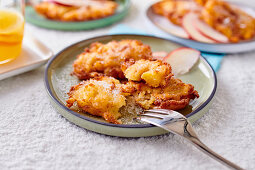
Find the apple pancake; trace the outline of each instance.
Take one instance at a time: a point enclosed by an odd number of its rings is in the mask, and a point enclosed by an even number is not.
[[[219,0],[196,0],[200,5],[204,5],[201,14],[201,19],[216,30],[228,37],[231,42],[238,42],[241,40],[248,40],[254,37],[255,35],[255,19],[251,16],[237,7],[226,2]]]
[[[195,89],[194,91],[194,86],[190,84],[186,84],[177,78],[171,77],[170,82],[164,87],[160,87],[154,88],[144,83],[139,83],[131,81],[128,82],[124,85],[122,87],[123,92],[133,96],[135,100],[136,103],[144,109],[148,109],[157,108],[166,109],[177,110],[182,109],[188,105],[191,99],[194,99],[199,97],[198,93]]]
[[[120,110],[130,110],[131,107],[133,111],[134,110],[142,110],[138,108],[136,109],[133,108],[138,106],[143,109],[158,108],[176,110],[182,109],[188,105],[191,99],[194,99],[199,97],[198,93],[191,84],[184,84],[181,80],[171,77],[170,82],[164,87],[152,87],[142,82],[137,82],[129,81],[125,83],[121,84],[117,79],[110,77],[98,77],[89,80],[83,81],[79,84],[71,87],[69,94],[69,98],[66,102],[66,106],[70,108],[73,106],[77,106],[81,110],[93,115],[103,117],[107,121],[111,123],[118,124],[123,123],[119,119],[123,117],[123,113],[120,112]],[[127,101],[132,104],[126,105]]]
[[[131,60],[128,62],[123,63],[121,67],[124,74],[127,79],[129,80],[138,82],[143,80],[148,85],[152,87],[166,86],[168,83],[170,79],[173,74],[171,72],[171,67],[170,65],[159,60],[154,61],[142,59],[137,61]]]
[[[56,3],[49,1],[43,1],[38,4],[34,7],[37,12],[43,16],[49,19],[55,20],[66,21],[82,21],[98,19],[106,17],[114,14],[116,10],[118,5],[116,2],[112,1],[97,1],[97,3],[90,4],[79,6],[69,6]]]
[[[96,116],[100,116],[110,123],[118,124],[122,123],[118,120],[121,116],[119,110],[121,107],[126,105],[126,99],[121,90],[121,86],[120,82],[116,79],[109,77],[100,77],[92,79],[85,81],[83,81],[79,84],[71,87],[69,94],[69,98],[66,102],[66,106],[70,108],[76,103],[78,107],[84,111]]]
[[[181,25],[183,16],[192,10],[193,11],[198,10],[200,9],[198,5],[194,2],[193,1],[189,1],[167,0],[163,0],[165,1],[161,1],[153,5],[152,8],[153,12],[159,15],[165,16],[168,20],[177,25]]]
[[[177,110],[182,109],[188,105],[191,99],[194,99],[199,97],[198,93],[191,84],[186,84],[173,76],[172,70],[170,65],[159,60],[152,59],[152,53],[150,47],[137,40],[124,40],[120,41],[112,41],[106,44],[96,42],[86,49],[84,53],[80,54],[73,64],[74,69],[73,74],[80,78],[86,80],[77,85],[73,86],[68,94],[69,98],[66,105],[68,107],[76,106],[82,110],[96,116],[100,116],[110,123],[119,124],[123,123],[120,120],[127,114],[131,114],[132,111],[136,112],[135,114],[143,109],[158,108]]]
[[[78,55],[77,59],[74,61],[73,68],[74,68],[73,73],[75,75],[80,79],[84,80],[95,77],[104,75],[105,76],[109,76],[114,77],[118,79],[126,79],[121,69],[121,64],[132,59],[134,61],[142,59],[152,59],[152,52],[150,46],[144,44],[140,41],[136,40],[122,40],[120,41],[113,41],[103,44],[98,42],[94,43],[88,48],[86,48],[82,54]]]

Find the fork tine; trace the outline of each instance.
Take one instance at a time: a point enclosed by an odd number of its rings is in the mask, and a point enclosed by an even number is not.
[[[154,118],[158,118],[162,119],[165,118],[165,115],[160,114],[151,112],[145,112],[147,113],[139,114],[139,116],[146,116]]]
[[[148,123],[156,125],[157,124],[161,124],[159,123],[163,120],[161,118],[157,118],[148,116],[140,116],[139,118],[135,118],[137,119]]]
[[[150,109],[148,110],[144,110],[144,112],[151,112],[165,115],[169,115],[167,114],[172,110],[162,109]]]

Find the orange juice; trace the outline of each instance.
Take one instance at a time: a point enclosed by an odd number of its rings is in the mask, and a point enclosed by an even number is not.
[[[18,12],[13,10],[7,9],[0,9],[0,64],[2,64],[10,61],[14,59],[19,55],[21,51],[22,43],[24,28],[24,19],[22,15]]]

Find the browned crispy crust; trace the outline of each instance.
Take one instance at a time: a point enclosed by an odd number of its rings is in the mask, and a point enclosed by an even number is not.
[[[128,93],[130,95],[134,96],[136,103],[140,105],[143,109],[158,108],[176,110],[182,109],[188,105],[190,100],[194,99],[199,97],[198,92],[195,90],[193,85],[184,83],[180,80],[173,77],[172,76],[170,82],[167,86],[154,88],[147,85],[143,83],[138,83],[130,81],[126,84],[122,86],[122,90],[124,93]]]
[[[112,41],[106,44],[102,44],[98,42],[94,43],[88,48],[86,48],[82,54],[78,55],[73,65],[74,71],[73,69],[73,74],[77,76],[79,79],[84,80],[95,77],[104,75],[105,76],[110,76],[119,79],[126,79],[121,69],[121,64],[131,59],[135,61],[141,59],[151,59],[152,54],[151,49],[148,45],[144,45],[141,41],[135,40],[123,40],[118,42],[116,41]]]
[[[51,2],[41,2],[35,6],[35,10],[40,14],[44,16],[49,19],[55,20],[66,21],[82,21],[98,19],[106,17],[114,14],[116,9],[118,5],[116,2],[110,1],[100,1],[101,5],[93,5],[95,6],[90,5],[77,7],[73,6],[67,6],[61,5]]]
[[[166,100],[168,101],[156,100],[154,103],[155,105],[159,107],[157,108],[168,109],[175,110],[179,110],[185,107],[189,104],[190,99],[188,98],[186,99],[182,99],[178,101],[176,100]]]
[[[191,99],[199,98],[199,94],[198,93],[191,84],[191,87],[190,84],[184,84],[190,86],[189,91],[189,95],[184,95],[180,97],[180,100],[172,99],[174,100],[169,100],[166,98],[164,99],[160,98],[155,100],[154,105],[159,108],[166,109],[175,110],[179,110],[185,108],[189,103]]]

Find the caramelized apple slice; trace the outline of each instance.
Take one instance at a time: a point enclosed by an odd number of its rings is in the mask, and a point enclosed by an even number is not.
[[[174,75],[179,75],[184,74],[190,71],[192,67],[196,64],[199,59],[200,55],[200,51],[198,51],[194,49],[183,47],[181,48],[179,48],[169,53],[163,60],[163,61],[168,63],[170,64],[172,68],[172,73],[173,71]]]
[[[226,43],[228,42],[228,38],[224,35],[217,31],[201,20],[197,17],[193,22],[197,30],[202,34],[208,38],[209,38],[220,43]]]
[[[80,6],[95,5],[101,5],[100,2],[101,1],[86,0],[48,0],[46,1],[51,2],[59,5],[66,6]]]
[[[195,26],[194,25],[194,21],[198,19],[198,15],[192,12],[191,12],[187,14],[183,17],[182,24],[183,27],[190,36],[192,39],[203,42],[208,43],[215,43],[217,42],[213,40],[208,38],[199,32]]]
[[[73,4],[66,0],[45,0],[48,2],[55,3],[55,4],[69,7],[74,6]]]

